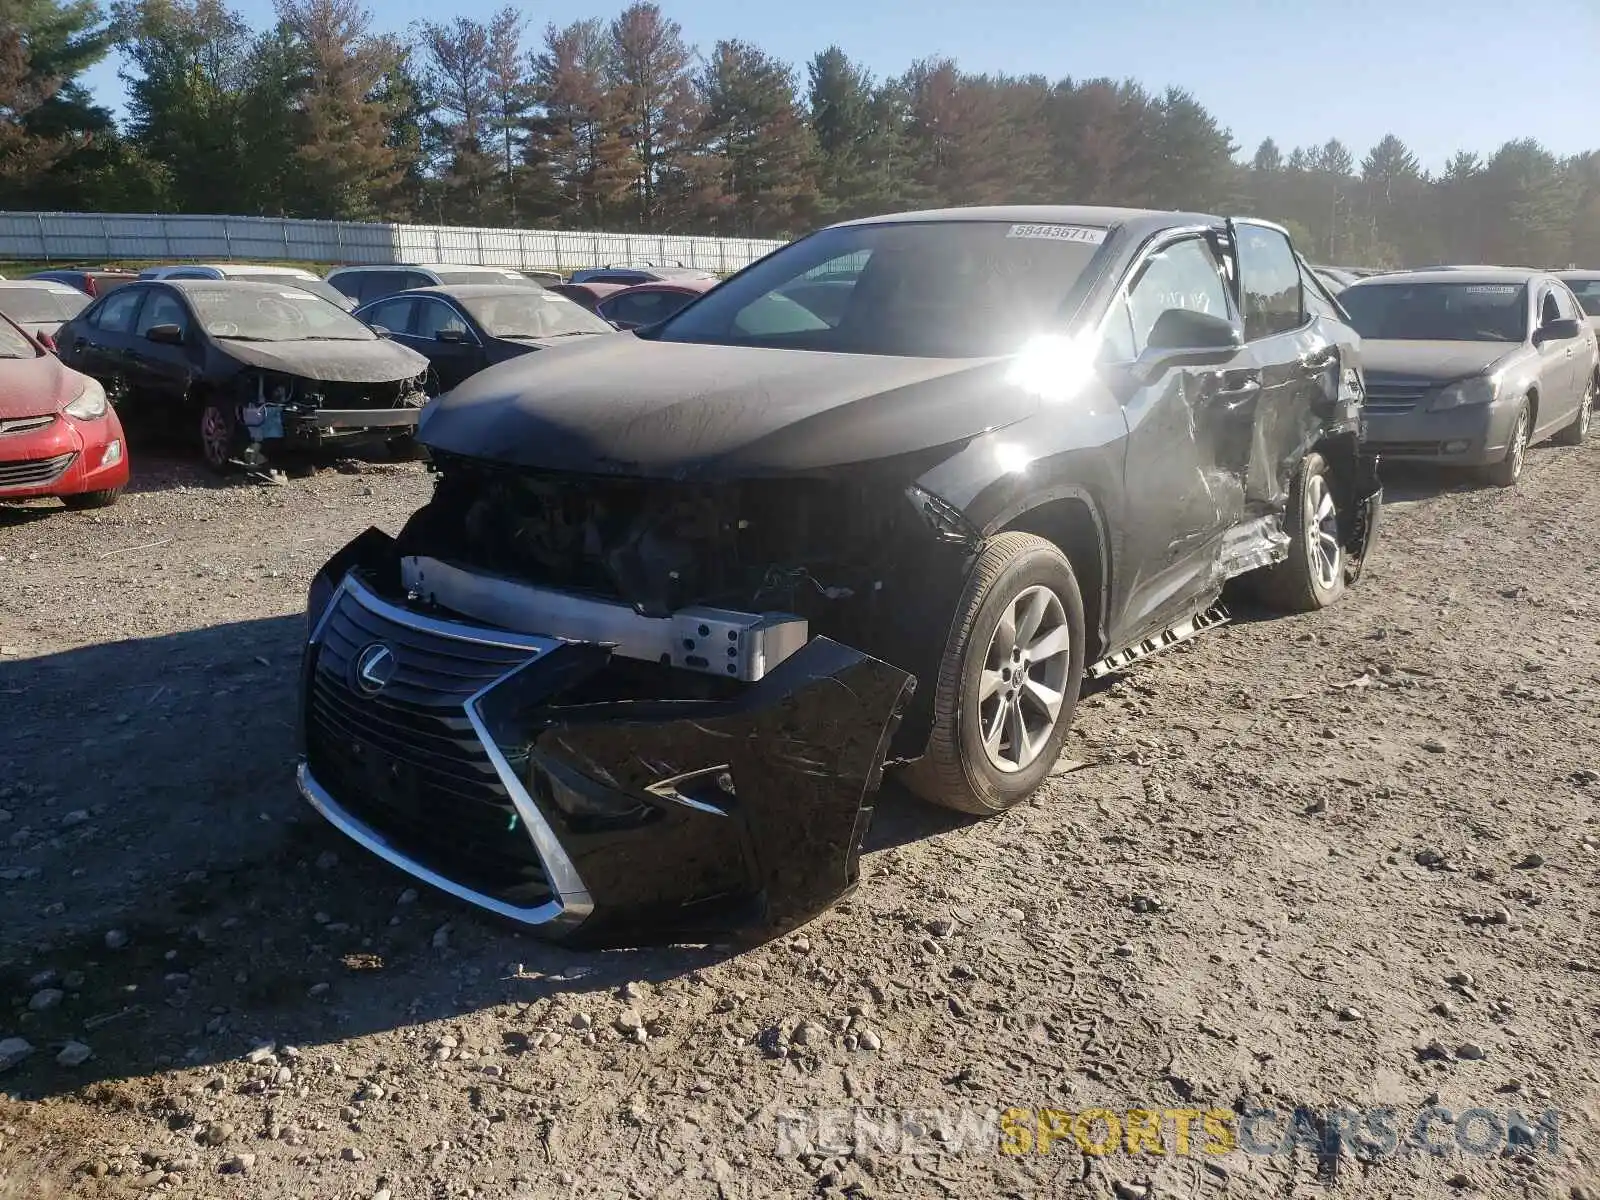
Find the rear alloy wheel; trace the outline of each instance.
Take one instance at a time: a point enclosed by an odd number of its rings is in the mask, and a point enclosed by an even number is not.
[[[1054,544],[1031,534],[1004,533],[986,541],[970,577],[936,683],[933,722],[926,754],[906,771],[905,783],[925,800],[963,812],[987,816],[1007,810],[1036,790],[1056,763],[1073,717],[1083,671],[1084,617],[1080,591],[1070,563]]]
[[[1528,445],[1532,430],[1531,408],[1525,399],[1519,406],[1513,425],[1511,437],[1503,459],[1484,470],[1485,478],[1493,485],[1503,487],[1516,486],[1524,469]]]
[[[203,459],[208,467],[219,473],[226,473],[233,467],[238,431],[238,420],[231,407],[215,400],[206,400],[200,414],[200,446]]]
[[[1291,540],[1287,558],[1260,574],[1259,597],[1270,606],[1284,612],[1313,612],[1329,606],[1341,597],[1346,587],[1346,562],[1330,466],[1319,452],[1306,455],[1292,481],[1284,527]]]
[[[1591,377],[1573,421],[1556,435],[1553,440],[1560,445],[1574,446],[1583,444],[1589,434],[1596,391],[1595,379]]]

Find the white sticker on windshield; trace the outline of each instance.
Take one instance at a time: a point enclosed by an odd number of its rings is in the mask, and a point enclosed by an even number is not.
[[[63,286],[53,286],[46,289],[49,293],[58,295],[73,296],[83,294],[74,289]]]
[[[1519,285],[1469,285],[1463,290],[1468,294],[1501,295],[1508,295],[1515,294],[1519,289]]]
[[[1062,241],[1096,245],[1103,243],[1108,231],[1102,228],[1053,224],[1013,224],[1006,237]]]
[[[544,298],[548,300],[566,303],[574,303],[569,297],[556,293],[547,293]]]

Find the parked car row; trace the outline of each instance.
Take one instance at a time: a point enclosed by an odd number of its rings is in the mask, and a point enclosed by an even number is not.
[[[146,427],[180,434],[215,469],[263,465],[273,452],[357,438],[380,438],[404,454],[426,400],[512,358],[595,335],[660,325],[717,282],[706,272],[639,264],[578,272],[569,281],[545,284],[512,269],[434,264],[339,268],[323,280],[297,267],[190,263],[130,273],[89,269],[0,282],[0,312],[67,365],[96,380],[136,434]],[[1495,483],[1515,483],[1530,445],[1550,435],[1572,443],[1586,435],[1597,389],[1595,327],[1600,321],[1600,272],[1545,273],[1513,268],[1440,267],[1427,274],[1304,266],[1305,288],[1318,288],[1364,340],[1364,437],[1384,458],[1481,467]],[[850,270],[827,268],[791,281],[766,301],[761,317],[782,323],[798,312],[836,328],[856,281]]]
[[[97,383],[131,430],[186,440],[214,470],[264,466],[275,453],[359,439],[382,440],[398,454],[413,453],[412,433],[425,400],[494,364],[574,338],[606,334],[662,319],[710,285],[705,281],[542,285],[529,277],[495,268],[352,268],[332,274],[332,284],[297,268],[189,264],[147,270],[114,286],[97,285],[98,299],[55,279],[0,281],[0,315],[62,363]],[[54,485],[64,495],[78,495],[77,477],[39,465],[31,441],[0,444],[0,458],[33,465],[0,490],[0,498],[33,496]],[[54,403],[36,378],[26,417],[44,419]],[[556,288],[596,293],[593,311]],[[379,295],[348,315],[354,296]],[[127,458],[119,427],[117,442],[124,472]],[[395,293],[390,286],[428,281]]]

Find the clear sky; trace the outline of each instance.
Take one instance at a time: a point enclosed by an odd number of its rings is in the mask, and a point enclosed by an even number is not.
[[[804,5],[771,0],[660,0],[702,52],[720,38],[743,38],[801,67],[813,52],[834,41],[879,76],[897,74],[917,58],[951,55],[967,70],[1076,77],[1134,77],[1153,90],[1172,84],[1188,89],[1230,129],[1247,156],[1264,136],[1273,136],[1284,150],[1338,136],[1359,159],[1384,133],[1395,132],[1432,169],[1460,148],[1486,153],[1508,139],[1532,135],[1560,155],[1600,147],[1600,0],[1093,0],[809,0]],[[417,19],[462,15],[486,17],[506,0],[371,0],[377,28],[401,33]],[[523,7],[535,29],[590,16],[611,17],[624,6],[622,0],[548,0]],[[89,81],[103,101],[120,108],[121,90],[114,61],[97,68]],[[258,27],[271,21],[272,0],[233,0],[236,7]]]

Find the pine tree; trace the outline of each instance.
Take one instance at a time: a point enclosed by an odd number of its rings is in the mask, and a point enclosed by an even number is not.
[[[665,17],[655,3],[634,3],[610,24],[610,85],[616,94],[621,135],[630,148],[633,168],[634,224],[635,228],[665,230],[683,220],[685,203],[696,189],[691,177],[702,113],[691,75],[691,56],[678,23]]]
[[[711,225],[729,233],[767,237],[788,233],[814,208],[815,193],[811,172],[813,149],[810,134],[801,118],[793,69],[746,42],[718,42],[698,82],[706,117],[702,128],[707,150],[720,164]]]
[[[279,18],[299,43],[305,66],[297,115],[298,137],[294,160],[300,212],[313,217],[359,220],[375,218],[387,207],[404,174],[395,151],[387,143],[391,115],[381,98],[386,80],[400,57],[401,49],[392,39],[372,34],[370,14],[355,0],[278,0]]]
[[[529,136],[524,153],[536,182],[534,192],[549,195],[550,213],[560,223],[581,228],[605,228],[621,220],[620,211],[636,178],[631,167],[631,148],[623,135],[620,99],[610,86],[612,45],[609,31],[599,20],[589,19],[561,28],[546,28],[543,51],[532,59],[532,85],[539,109],[530,122]]]
[[[894,103],[878,91],[869,72],[853,63],[840,47],[832,46],[814,56],[808,67],[808,118],[817,149],[818,217],[832,221],[894,210],[904,194],[905,148]]]

